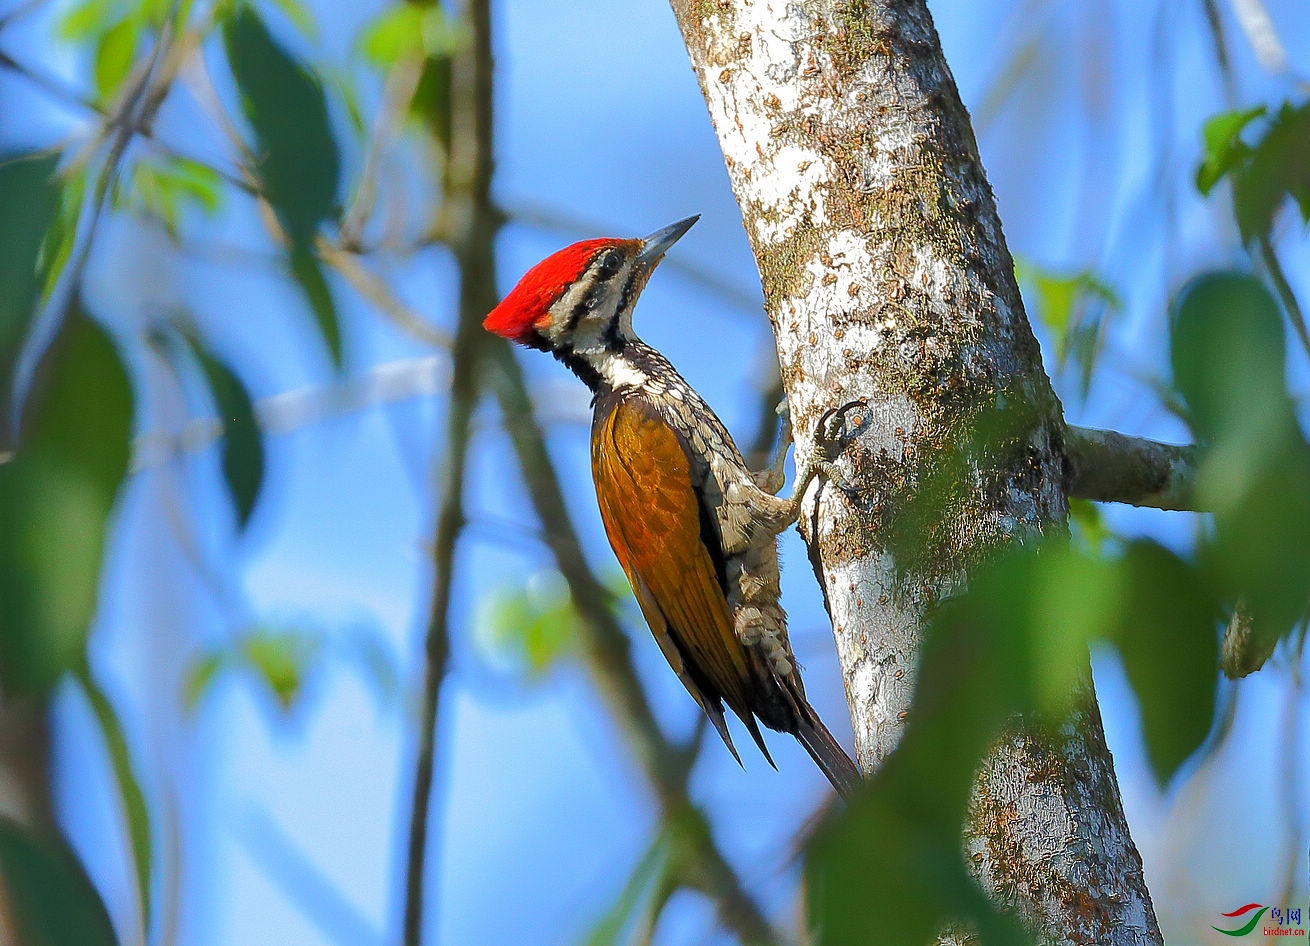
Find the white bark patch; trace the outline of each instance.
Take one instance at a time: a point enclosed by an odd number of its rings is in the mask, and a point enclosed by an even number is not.
[[[847,697],[857,728],[857,761],[867,771],[874,771],[896,746],[904,730],[914,686],[921,616],[917,607],[907,607],[904,597],[896,592],[897,574],[895,562],[889,554],[881,553],[868,557],[854,558],[836,564],[824,575],[829,588],[843,591],[829,596],[839,657],[843,666]],[[855,637],[845,632],[850,628],[877,628],[877,633]]]
[[[951,310],[952,305],[959,296],[959,289],[963,282],[956,267],[936,255],[935,248],[924,242],[913,249],[914,268],[909,278],[910,285],[925,298],[931,311],[936,315],[945,315]]]
[[[801,214],[808,214],[816,226],[827,220],[821,194],[830,174],[821,154],[800,135],[786,132],[783,121],[793,124],[815,104],[802,77],[814,67],[808,46],[815,36],[814,27],[802,4],[766,0],[762,3],[741,5],[735,12],[732,36],[711,33],[719,42],[710,51],[710,61],[733,59],[731,66],[706,76],[706,83],[715,87],[706,98],[728,167],[738,190],[748,178],[753,198],[761,211],[754,217],[755,237],[767,244],[789,236],[787,230]]]

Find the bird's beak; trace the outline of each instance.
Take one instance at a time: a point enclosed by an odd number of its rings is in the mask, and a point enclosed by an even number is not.
[[[661,260],[669,248],[689,230],[699,220],[699,213],[652,233],[642,241],[642,249],[637,258],[637,263],[648,271],[653,269]]]

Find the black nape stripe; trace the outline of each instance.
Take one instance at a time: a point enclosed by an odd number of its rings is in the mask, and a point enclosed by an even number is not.
[[[594,393],[598,392],[602,386],[602,377],[596,368],[575,352],[571,346],[566,345],[559,348],[548,348],[554,357],[568,368]]]

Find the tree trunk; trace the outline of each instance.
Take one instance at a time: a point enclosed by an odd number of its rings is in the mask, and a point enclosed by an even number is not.
[[[850,441],[839,463],[860,492],[855,500],[830,487],[808,497],[801,527],[830,612],[853,719],[858,761],[871,774],[897,743],[908,717],[924,623],[937,603],[962,589],[972,568],[1007,544],[1067,529],[1067,471],[1061,410],[1043,370],[969,122],[923,0],[813,0],[671,0],[718,135],[760,271],[801,459],[810,453],[822,418],[860,398],[866,405],[845,418]],[[980,771],[965,846],[984,887],[1013,907],[1044,940],[1115,945],[1162,942],[1126,822],[1090,684],[1057,734],[1018,729],[1006,735]],[[989,417],[1022,410],[1022,436],[974,439]]]

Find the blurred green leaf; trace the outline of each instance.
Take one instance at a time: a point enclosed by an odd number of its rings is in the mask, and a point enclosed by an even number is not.
[[[183,706],[188,713],[194,713],[220,674],[229,665],[229,654],[219,651],[202,654],[190,664],[186,671],[183,689]]]
[[[88,663],[83,661],[77,669],[76,676],[92,708],[106,745],[125,814],[136,874],[137,890],[142,916],[142,929],[151,929],[152,833],[148,807],[135,771],[123,723],[109,698],[96,681]]]
[[[244,113],[254,132],[259,162],[255,170],[287,234],[292,272],[306,295],[335,366],[341,367],[342,355],[339,322],[329,289],[314,257],[314,239],[322,223],[335,217],[340,179],[340,159],[321,82],[274,39],[252,6],[242,3],[224,24],[223,34],[230,66],[241,96]]]
[[[1148,758],[1158,783],[1166,784],[1180,765],[1202,744],[1213,722],[1218,671],[1218,603],[1210,597],[1208,584],[1196,569],[1156,543],[1143,540],[1129,544],[1120,563],[1127,591],[1125,603],[1118,609],[1119,620],[1114,639],[1123,658],[1126,674],[1140,704]]]
[[[451,145],[452,127],[452,62],[450,56],[430,57],[425,61],[411,106],[412,114],[427,125],[438,144],[448,153]]]
[[[229,62],[241,96],[244,113],[255,134],[259,161],[256,170],[295,250],[310,250],[320,224],[335,214],[341,164],[321,83],[274,39],[252,6],[243,3],[224,26],[224,38]]]
[[[290,260],[291,273],[303,291],[310,307],[320,334],[323,338],[333,362],[338,367],[342,366],[344,355],[339,320],[330,288],[317,257],[310,251],[293,249]]]
[[[36,309],[41,283],[38,267],[42,248],[59,206],[60,186],[55,174],[59,154],[0,156],[0,207],[6,208],[0,222],[0,450],[9,448],[11,412],[10,401],[14,367]]]
[[[59,19],[56,28],[57,35],[64,40],[74,42],[84,41],[107,30],[109,18],[119,12],[116,0],[85,0],[68,8]]]
[[[138,45],[139,23],[133,16],[121,20],[101,35],[96,49],[94,71],[96,87],[102,99],[109,100],[115,96],[131,70]]]
[[[1075,539],[1083,544],[1089,552],[1096,554],[1102,551],[1106,543],[1114,534],[1105,523],[1100,504],[1087,500],[1072,497],[1069,501],[1070,521]]]
[[[667,871],[669,856],[668,829],[660,833],[639,860],[619,894],[609,908],[595,923],[583,941],[586,946],[617,946],[624,941],[624,933],[632,928],[638,911],[644,902],[654,896]]]
[[[264,683],[283,711],[291,710],[302,691],[307,670],[321,650],[321,641],[317,636],[295,631],[276,631],[260,628],[242,636],[239,652],[245,665]]]
[[[132,394],[127,374],[111,339],[80,308],[75,299],[58,334],[41,361],[24,414],[24,426],[16,456],[0,466],[0,681],[17,691],[42,693],[80,660],[95,610],[107,521],[127,469],[132,419]]]
[[[1285,384],[1285,343],[1282,319],[1276,301],[1259,280],[1247,274],[1228,272],[1206,274],[1190,282],[1180,294],[1171,324],[1171,362],[1175,383],[1187,406],[1193,428],[1202,440],[1213,441],[1232,436],[1254,436],[1270,432],[1269,423],[1282,435],[1291,407]]]
[[[239,529],[247,526],[255,508],[263,481],[265,466],[265,453],[263,439],[250,395],[240,379],[231,368],[211,352],[193,332],[183,336],[201,367],[223,426],[221,448],[221,468],[236,512]]]
[[[556,662],[571,652],[578,637],[580,620],[563,577],[556,571],[535,574],[521,587],[501,590],[494,594],[485,610],[481,625],[484,639],[492,649],[518,671],[537,678],[553,667]]]
[[[1250,154],[1250,149],[1241,139],[1241,133],[1253,120],[1264,115],[1267,111],[1262,105],[1248,109],[1223,112],[1210,118],[1203,127],[1204,155],[1196,175],[1196,186],[1203,195],[1208,195],[1219,181]]]
[[[1270,116],[1263,107],[1223,113],[1211,119],[1205,126],[1205,153],[1196,175],[1197,188],[1204,194],[1209,194],[1220,180],[1226,177],[1231,181],[1235,219],[1244,242],[1269,235],[1275,217],[1284,200],[1290,197],[1299,207],[1303,221],[1310,222],[1310,163],[1305,156],[1310,153],[1310,104],[1309,100],[1296,105],[1285,103]],[[1257,118],[1264,118],[1257,142],[1248,145],[1241,135]]]
[[[244,631],[220,647],[201,654],[192,663],[187,673],[184,688],[184,702],[192,712],[222,673],[240,670],[251,674],[274,699],[283,712],[292,710],[302,693],[306,677],[323,652],[323,640],[320,635],[306,631],[277,629],[263,626],[255,626]]]
[[[49,229],[42,252],[41,281],[41,301],[46,303],[50,299],[75,246],[87,187],[87,176],[85,170],[70,170],[62,179],[57,212]]]
[[[117,946],[118,940],[104,903],[73,851],[61,839],[39,835],[7,817],[0,816],[0,874],[3,878],[6,894],[24,946]]]
[[[1286,197],[1291,197],[1298,205],[1303,221],[1310,220],[1310,100],[1297,107],[1286,103],[1270,118],[1264,136],[1255,147],[1248,166],[1234,181],[1234,198],[1237,223],[1245,241],[1270,232],[1275,215]]]
[[[1098,358],[1102,349],[1107,316],[1122,309],[1122,302],[1112,288],[1093,273],[1086,271],[1073,274],[1057,273],[1028,264],[1016,264],[1016,275],[1023,284],[1031,286],[1037,294],[1033,311],[1049,332],[1055,345],[1057,360],[1062,365],[1074,363],[1079,369],[1082,392],[1085,397]]]
[[[120,203],[160,222],[175,242],[180,242],[179,224],[182,211],[188,205],[206,214],[213,214],[220,206],[223,193],[221,179],[214,169],[189,159],[170,159],[166,161],[139,160],[133,165],[130,185],[120,197]]]
[[[1209,578],[1229,606],[1240,597],[1247,602],[1260,646],[1268,646],[1288,632],[1306,611],[1310,567],[1310,453],[1286,387],[1284,326],[1275,300],[1259,279],[1239,273],[1211,273],[1194,280],[1181,292],[1172,323],[1171,354],[1175,382],[1185,402],[1189,421],[1204,447],[1197,482],[1198,504],[1214,513],[1215,533],[1203,542],[1200,553]]]
[[[463,32],[448,18],[439,4],[400,3],[387,8],[363,26],[357,45],[365,59],[377,66],[387,68],[405,59],[422,57],[433,58],[448,57],[460,48],[464,40]]]

